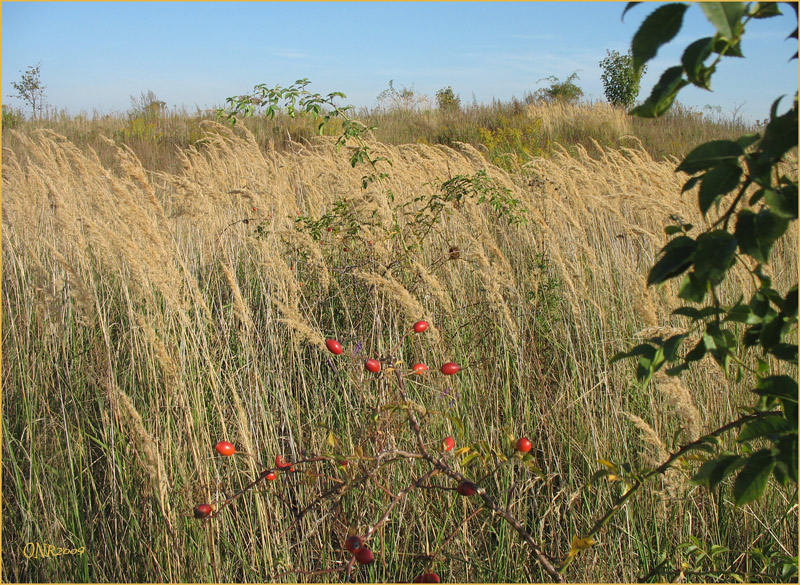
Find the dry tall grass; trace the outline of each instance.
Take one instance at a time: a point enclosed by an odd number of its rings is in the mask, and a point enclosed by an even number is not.
[[[490,166],[472,146],[372,145],[393,162],[387,182],[359,190],[363,169],[349,167],[346,154],[324,138],[283,152],[261,150],[252,134],[210,124],[206,140],[180,153],[180,172],[148,172],[128,149],[118,148],[112,165],[51,131],[15,135],[14,150],[3,151],[3,579],[10,581],[265,581],[285,572],[284,581],[331,579],[298,572],[335,568],[347,558],[340,548],[349,528],[367,527],[379,517],[387,498],[374,484],[348,494],[340,506],[316,506],[296,524],[290,519],[328,485],[321,477],[286,478],[243,500],[206,526],[189,517],[194,504],[229,493],[259,471],[253,460],[214,458],[213,445],[223,437],[264,461],[322,450],[330,440],[349,453],[413,445],[404,425],[380,436],[364,433],[392,399],[385,383],[370,381],[329,358],[323,340],[331,335],[376,356],[390,350],[413,320],[428,318],[434,332],[402,345],[405,363],[457,361],[468,367],[448,386],[433,379],[412,385],[415,401],[464,421],[463,436],[447,417],[430,417],[423,433],[432,443],[452,433],[460,444],[484,440],[504,447],[506,431],[533,439],[542,476],[507,468],[488,485],[554,557],[568,552],[572,536],[585,530],[610,502],[614,486],[585,487],[600,458],[646,466],[657,455],[722,423],[749,401],[746,385],[724,380],[715,365],[705,360],[678,384],[663,381],[645,396],[631,384],[631,364],[609,364],[610,356],[643,336],[687,324],[669,314],[678,304],[673,287],[647,291],[643,281],[673,214],[699,226],[705,224],[669,163],[655,161],[640,149],[607,150],[594,159],[580,149],[529,162],[523,179]],[[580,555],[567,576],[572,581],[633,581],[691,535],[740,551],[749,549],[767,524],[771,545],[796,554],[797,510],[781,490],[741,510],[716,506],[723,496],[685,487],[686,469],[645,490],[610,525],[598,546]],[[446,493],[423,490],[411,494],[374,542],[378,561],[364,580],[410,580],[425,564],[417,555],[433,552],[472,507]],[[463,526],[434,566],[447,581],[535,581],[545,578],[510,528],[484,514]],[[529,209],[529,223],[512,228],[474,200],[448,207],[440,222],[420,240],[410,234],[417,213],[443,180],[484,169]],[[320,242],[296,230],[298,214],[319,218],[337,200],[363,228],[354,235],[326,230]],[[775,276],[782,283],[797,282],[796,234],[779,243]],[[84,556],[37,560],[22,554],[28,541],[88,548]],[[407,463],[382,478],[394,493],[418,476],[418,463]],[[733,274],[726,294],[752,286],[742,270]],[[731,565],[739,570],[751,560],[731,554]]]

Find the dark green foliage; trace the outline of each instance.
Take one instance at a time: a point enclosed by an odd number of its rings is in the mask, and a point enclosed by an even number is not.
[[[535,97],[549,102],[562,101],[570,103],[578,101],[583,95],[583,90],[574,83],[579,77],[577,72],[573,72],[567,79],[562,81],[555,76],[550,76],[539,81],[546,80],[550,82],[550,86],[537,91]]]
[[[797,365],[797,344],[792,342],[797,328],[797,285],[784,293],[775,289],[761,267],[769,262],[772,248],[797,217],[797,180],[782,174],[778,165],[798,147],[798,103],[796,95],[790,109],[778,116],[778,100],[773,106],[764,133],[746,135],[736,140],[720,140],[703,143],[688,154],[675,170],[690,175],[682,191],[697,189],[698,206],[705,215],[715,208],[719,215],[708,229],[693,238],[684,224],[667,227],[667,234],[677,236],[665,245],[647,280],[653,286],[684,274],[678,296],[698,305],[710,297],[710,304],[701,308],[684,306],[673,313],[687,317],[703,339],[683,357],[660,338],[654,338],[616,357],[638,357],[637,378],[645,384],[669,361],[676,364],[665,372],[675,376],[709,353],[727,374],[744,375],[742,354],[758,351],[761,367],[754,373],[755,419],[742,426],[737,440],[746,448],[740,453],[721,452],[704,463],[692,480],[713,489],[728,476],[733,476],[733,501],[739,506],[761,497],[771,475],[782,485],[797,484],[797,384],[796,375],[764,376],[770,369],[768,358]],[[681,89],[690,83],[708,90],[718,60],[725,56],[742,57],[741,40],[750,19],[766,18],[780,13],[774,3],[706,2],[700,6],[717,31],[714,36],[695,41],[685,49],[680,65],[667,69],[645,103],[631,111],[642,117],[658,117],[667,111]],[[678,34],[686,5],[670,4],[656,9],[646,20],[632,41],[633,66],[640,71],[658,48]],[[747,303],[740,301],[730,306],[722,305],[715,288],[743,255],[756,262],[744,263],[760,286]],[[733,325],[737,323],[748,325],[742,336]],[[744,196],[749,187],[756,188],[748,200]],[[758,449],[749,443],[758,440]],[[713,63],[705,62],[716,54]]]
[[[633,66],[633,59],[631,53],[623,55],[616,51],[607,51],[607,56],[599,63],[603,71],[601,78],[603,84],[605,97],[612,105],[626,108],[633,105],[639,92],[641,76],[646,70],[646,66],[642,68],[641,74],[638,74]]]

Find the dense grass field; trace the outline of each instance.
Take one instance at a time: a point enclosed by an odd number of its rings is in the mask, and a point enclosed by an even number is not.
[[[392,161],[387,178],[362,188],[363,167],[350,168],[347,153],[303,121],[250,119],[233,129],[180,112],[90,120],[61,117],[4,126],[2,228],[3,435],[2,580],[62,582],[302,582],[341,581],[350,555],[342,549],[349,532],[365,532],[389,512],[370,542],[377,562],[353,569],[356,582],[410,581],[426,568],[453,582],[535,582],[551,580],[516,530],[474,498],[460,497],[444,475],[395,498],[431,468],[415,457],[378,458],[418,450],[406,411],[416,412],[425,444],[435,451],[446,434],[471,451],[445,455],[452,466],[481,485],[557,562],[613,503],[626,481],[589,481],[606,461],[647,469],[666,459],[668,452],[729,420],[751,403],[749,379],[728,379],[708,357],[679,379],[658,378],[644,391],[634,383],[631,361],[609,363],[614,354],[651,335],[685,329],[689,321],[670,314],[680,303],[674,286],[647,289],[645,278],[676,216],[699,227],[708,225],[675,170],[675,159],[706,139],[738,136],[746,127],[682,111],[658,122],[634,120],[602,104],[571,105],[498,104],[445,115],[439,112],[373,112],[364,117],[378,125],[369,146]],[[780,580],[778,571],[755,552],[797,555],[797,494],[772,485],[760,501],[734,509],[727,488],[710,493],[687,482],[700,463],[690,462],[647,484],[569,566],[567,581],[685,580],[689,581]],[[193,518],[195,504],[222,500],[251,481],[280,454],[293,461],[313,455],[349,458],[346,468],[331,461],[310,462],[252,490],[208,521]],[[360,359],[392,354],[404,372],[416,361],[429,364],[431,373],[403,378],[409,402],[401,401],[394,372],[367,373]],[[779,289],[798,281],[796,232],[778,242],[772,274]],[[728,303],[753,289],[749,272],[735,269],[720,293]],[[533,440],[529,467],[514,457],[497,466],[521,434]],[[82,553],[36,559],[27,543],[86,550]],[[221,457],[213,448],[223,438],[252,456]],[[451,360],[463,365],[457,376],[442,377],[437,366]],[[692,539],[716,553],[709,557],[681,545]],[[407,334],[419,318],[432,324],[425,334]],[[346,350],[334,357],[324,345],[333,336]]]

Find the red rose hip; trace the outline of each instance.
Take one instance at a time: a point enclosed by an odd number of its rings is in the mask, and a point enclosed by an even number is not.
[[[212,507],[208,504],[198,504],[194,509],[194,517],[198,519],[203,519],[210,515],[212,511]]]
[[[532,442],[526,437],[520,437],[517,441],[515,446],[517,451],[524,453],[528,453],[532,447]]]
[[[447,375],[453,375],[459,372],[461,368],[459,365],[453,362],[446,362],[440,369],[441,373]]]
[[[429,322],[422,320],[416,322],[413,326],[414,331],[417,333],[421,333],[427,330],[429,326]]]
[[[275,464],[277,468],[282,469],[286,469],[291,467],[291,463],[287,462],[284,460],[282,455],[278,455],[275,460]]]
[[[358,562],[363,565],[367,565],[374,562],[374,556],[371,550],[364,544],[361,549],[360,549],[355,553],[355,557]]]
[[[448,436],[443,439],[442,442],[441,447],[442,445],[442,450],[447,452],[451,451],[454,447],[455,446],[455,442],[452,436]]]
[[[468,497],[474,495],[477,490],[477,486],[473,483],[467,480],[462,480],[457,487],[457,491],[460,495]]]
[[[236,451],[234,445],[229,442],[225,441],[221,441],[216,444],[215,448],[218,453],[224,456],[229,456],[233,455]]]
[[[356,535],[351,535],[346,539],[345,544],[345,548],[350,552],[354,554],[361,550],[364,546],[363,541],[360,536]]]
[[[340,342],[334,339],[327,339],[325,343],[329,351],[334,354],[339,355],[343,353],[343,350]]]
[[[365,368],[372,373],[376,373],[380,371],[381,365],[379,361],[375,359],[368,359],[365,363]]]
[[[413,373],[417,374],[421,374],[428,370],[428,366],[424,364],[420,363],[419,363],[412,365],[412,369]]]

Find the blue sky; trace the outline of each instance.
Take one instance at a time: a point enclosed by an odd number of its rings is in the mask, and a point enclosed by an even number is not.
[[[131,107],[131,98],[150,89],[170,107],[184,106],[191,111],[223,105],[226,97],[250,91],[258,83],[287,85],[302,77],[313,81],[309,89],[323,94],[338,90],[347,94],[346,103],[371,107],[377,105],[377,97],[392,79],[396,88],[407,87],[433,98],[438,89],[450,85],[464,102],[489,102],[494,98],[505,101],[547,85],[542,79],[553,75],[563,80],[577,70],[578,84],[589,98],[604,99],[598,63],[609,49],[625,52],[641,21],[661,3],[647,3],[632,8],[621,22],[624,2],[83,2],[2,2],[2,102],[21,107],[11,85],[28,66],[39,62],[49,104],[72,113],[123,112]],[[798,89],[798,63],[789,59],[798,48],[795,40],[785,40],[796,24],[793,11],[784,5],[785,16],[750,23],[743,48],[747,59],[725,59],[713,81],[714,93],[687,87],[678,100],[699,110],[708,105],[719,106],[726,115],[738,109],[748,119],[765,119],[772,101],[782,93],[791,98]],[[640,97],[644,99],[665,68],[678,64],[682,51],[691,41],[714,32],[697,5],[688,9],[681,33],[650,63]]]

